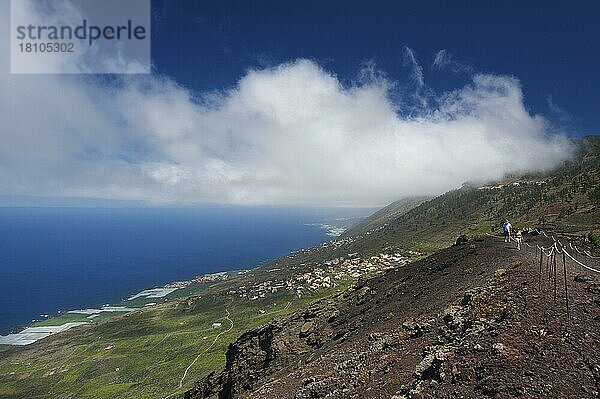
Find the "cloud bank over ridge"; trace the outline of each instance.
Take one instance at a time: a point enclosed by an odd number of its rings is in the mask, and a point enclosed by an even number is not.
[[[469,181],[483,181],[500,178],[506,173],[549,169],[568,157],[571,149],[565,136],[553,134],[547,120],[527,110],[519,80],[510,76],[474,75],[471,83],[454,91],[441,94],[433,94],[408,116],[402,111],[403,103],[411,100],[391,95],[398,83],[372,72],[355,84],[342,84],[335,74],[310,60],[300,59],[271,68],[246,71],[234,88],[198,95],[165,76],[133,76],[110,80],[72,75],[10,75],[8,61],[0,59],[0,137],[0,194],[130,199],[161,203],[196,203],[209,202],[252,205],[381,205],[407,195],[439,194]],[[419,65],[412,51],[406,50],[412,64]],[[7,22],[6,7],[1,7],[2,20]],[[5,55],[8,43],[1,42],[0,49]]]

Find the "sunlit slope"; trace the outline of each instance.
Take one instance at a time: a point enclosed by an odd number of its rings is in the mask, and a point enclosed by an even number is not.
[[[379,227],[396,219],[407,212],[423,203],[431,197],[411,197],[396,201],[382,208],[366,218],[359,223],[353,226],[345,232],[344,236],[352,236],[366,233],[366,232]]]
[[[390,246],[431,250],[448,246],[459,234],[478,235],[495,231],[506,217],[517,227],[537,226],[572,234],[577,234],[600,230],[600,135],[584,137],[575,143],[577,150],[572,160],[563,164],[555,170],[544,174],[540,174],[509,177],[501,182],[482,186],[466,184],[461,188],[427,201],[390,221],[380,229],[373,225],[373,230],[361,240],[356,242],[356,250],[380,249]]]

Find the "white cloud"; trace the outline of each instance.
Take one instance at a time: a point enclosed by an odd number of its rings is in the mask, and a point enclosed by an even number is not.
[[[425,87],[425,82],[424,75],[422,66],[418,62],[415,54],[413,50],[405,45],[404,49],[405,63],[410,65],[412,69],[412,78],[417,87]]]
[[[548,106],[551,112],[562,122],[568,122],[572,119],[571,118],[568,112],[557,104],[554,100],[552,95],[550,95],[546,98]]]
[[[398,106],[411,115],[416,112],[420,112],[423,108],[428,108],[431,100],[435,97],[433,92],[425,83],[425,77],[422,66],[418,61],[415,52],[410,48],[404,45],[404,65],[410,67],[410,83],[403,94],[404,99]]]
[[[392,101],[390,93],[396,85],[372,66],[355,85],[344,86],[332,72],[326,71],[314,62],[302,59],[271,68],[247,71],[234,88],[197,97],[166,76],[128,77],[109,83],[88,77],[52,75],[26,76],[8,74],[8,64],[3,58],[0,63],[0,194],[90,197],[188,203],[207,202],[258,204],[380,205],[407,195],[438,194],[470,180],[493,180],[509,172],[549,169],[569,155],[569,143],[564,137],[550,134],[546,120],[527,111],[518,79],[500,76],[476,75],[470,85],[435,98],[436,108],[425,105],[410,118],[397,113],[402,98]],[[417,60],[411,50],[414,71],[419,71]],[[0,24],[3,37],[8,37],[6,24]],[[0,51],[6,55],[6,43],[2,42]]]
[[[434,61],[432,65],[433,69],[440,70],[449,70],[457,74],[473,74],[473,68],[466,64],[457,61],[453,55],[444,48],[436,53],[434,57]]]

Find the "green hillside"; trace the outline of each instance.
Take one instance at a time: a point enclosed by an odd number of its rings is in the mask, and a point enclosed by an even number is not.
[[[460,234],[477,235],[498,231],[500,224],[507,217],[517,228],[535,226],[568,234],[580,234],[600,230],[600,136],[588,136],[575,143],[576,151],[572,160],[565,163],[551,173],[510,177],[499,183],[482,186],[467,185],[425,202],[388,222],[387,226],[375,230],[355,243],[356,249],[366,252],[391,246],[422,249],[428,251],[446,247]]]
[[[409,197],[394,202],[382,208],[366,218],[359,223],[353,226],[345,232],[344,236],[351,236],[363,234],[369,231],[377,228],[396,219],[431,198],[429,197]]]

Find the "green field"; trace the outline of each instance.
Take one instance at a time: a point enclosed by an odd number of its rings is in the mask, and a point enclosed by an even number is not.
[[[276,317],[293,312],[313,301],[344,289],[345,284],[329,290],[320,290],[299,300],[291,291],[283,291],[255,301],[224,295],[218,287],[198,287],[197,293],[186,289],[185,294],[196,294],[180,300],[173,300],[156,306],[144,308],[125,315],[103,314],[93,320],[93,324],[80,327],[39,341],[26,347],[13,348],[0,352],[0,398],[111,398],[159,398],[186,391],[199,377],[223,368],[227,346],[245,331],[264,324]],[[81,321],[82,315],[65,314],[38,324],[52,325],[72,321]],[[222,322],[221,328],[211,329],[213,322]],[[181,387],[180,382],[188,366],[188,371]],[[228,311],[233,325],[226,317]]]

